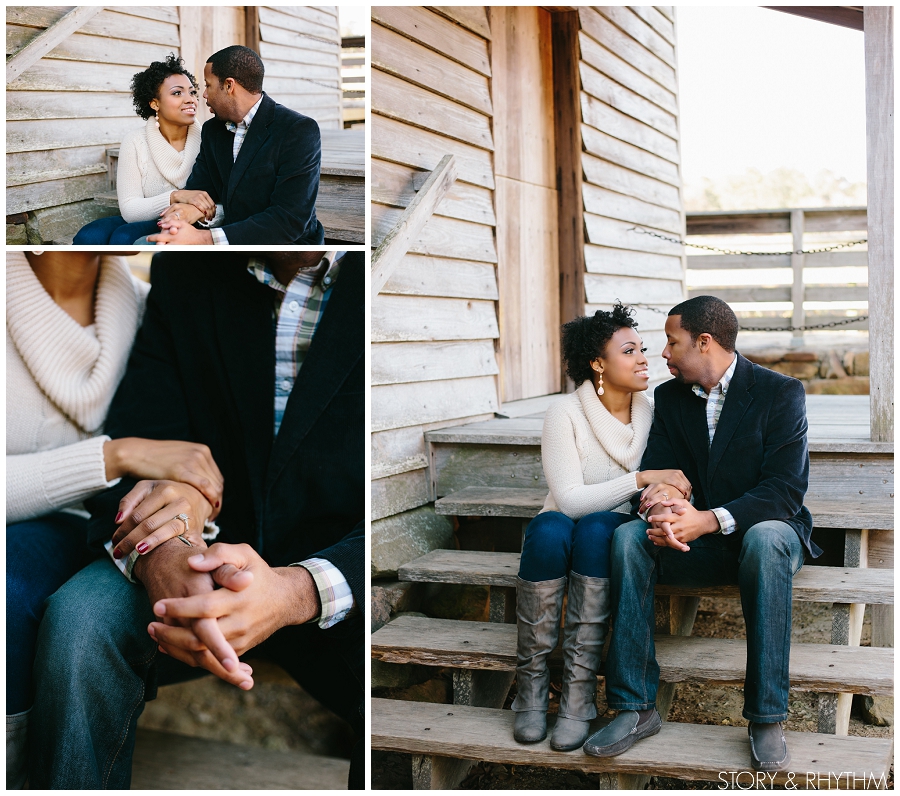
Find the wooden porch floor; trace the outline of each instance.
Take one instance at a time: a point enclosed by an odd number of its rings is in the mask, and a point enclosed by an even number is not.
[[[809,425],[809,439],[811,443],[869,443],[870,428],[869,407],[869,396],[857,396],[808,395],[807,400],[807,414]],[[482,437],[481,442],[488,442],[484,437],[496,435],[498,442],[505,441],[512,442],[511,437],[516,437],[516,444],[539,444],[543,417],[547,406],[559,396],[551,395],[503,404],[496,419],[446,429],[442,434],[467,435],[477,435]],[[888,444],[892,450],[892,443],[870,443],[883,452]]]

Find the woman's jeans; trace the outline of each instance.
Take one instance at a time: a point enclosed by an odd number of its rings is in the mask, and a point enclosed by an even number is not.
[[[539,513],[529,524],[524,539],[519,573],[519,577],[526,581],[537,582],[565,577],[572,570],[587,577],[600,578],[610,578],[610,548],[615,529],[630,519],[630,515],[608,511],[589,514],[576,521],[557,511]]]
[[[608,707],[619,710],[645,710],[655,705],[660,670],[655,658],[654,635],[654,588],[656,583],[694,587],[738,584],[747,634],[747,654],[743,717],[750,721],[762,723],[785,721],[788,713],[789,670],[792,606],[792,577],[803,565],[803,546],[793,527],[782,521],[764,521],[748,528],[741,538],[718,534],[704,535],[689,543],[689,552],[654,545],[647,538],[645,522],[636,519],[616,529],[613,542],[611,579],[614,626],[606,664],[606,686]]]
[[[160,232],[157,219],[127,223],[122,216],[112,216],[96,220],[81,228],[73,240],[74,245],[122,245],[131,246],[140,238]]]
[[[6,715],[20,713],[30,708],[33,700],[32,672],[39,625],[44,612],[44,601],[82,568],[92,557],[86,546],[87,520],[76,515],[61,512],[10,525],[6,527],[7,579],[6,626],[7,672]]]

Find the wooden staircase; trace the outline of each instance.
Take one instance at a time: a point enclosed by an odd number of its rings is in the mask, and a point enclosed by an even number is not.
[[[548,741],[526,747],[512,740],[512,712],[502,709],[515,674],[515,582],[520,554],[438,549],[401,567],[397,576],[404,581],[482,585],[490,588],[490,622],[472,622],[401,615],[372,635],[372,657],[388,663],[450,667],[453,672],[453,705],[378,699],[372,701],[372,749],[411,753],[415,789],[451,789],[464,778],[474,760],[600,773],[601,788],[644,788],[650,775],[721,782],[720,772],[743,772],[741,781],[749,782],[749,748],[746,728],[665,722],[661,732],[616,758],[599,760],[577,751],[566,753],[551,751]],[[809,396],[811,472],[807,504],[813,515],[818,539],[843,544],[843,566],[805,566],[794,578],[794,600],[832,604],[831,644],[794,643],[791,652],[791,689],[818,693],[818,733],[788,732],[793,770],[776,775],[773,782],[804,787],[885,787],[892,760],[892,738],[847,737],[852,694],[893,695],[893,648],[886,631],[893,618],[893,445],[867,442],[857,421],[866,397]],[[541,507],[547,492],[540,461],[540,433],[544,406],[531,404],[528,414],[433,431],[427,434],[435,511],[453,516],[521,518],[523,529]],[[737,587],[687,589],[658,586],[657,591],[657,656],[662,675],[657,704],[665,720],[678,682],[742,685],[745,665],[744,640],[690,636],[700,596],[738,596]],[[871,604],[876,613],[872,647],[859,647],[864,605]],[[559,649],[551,658],[551,669],[561,669]]]

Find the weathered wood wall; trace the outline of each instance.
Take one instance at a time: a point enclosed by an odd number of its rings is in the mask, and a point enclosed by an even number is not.
[[[455,154],[458,179],[404,259],[372,304],[372,407],[373,533],[387,532],[388,517],[403,512],[404,533],[413,535],[445,520],[418,508],[431,500],[423,432],[431,428],[489,417],[498,407],[494,345],[498,330],[495,302],[497,298],[492,120],[489,48],[491,30],[483,7],[431,10],[423,8],[375,7],[372,11],[372,207],[373,245],[379,244],[444,154]]]
[[[585,243],[585,286],[586,312],[609,308],[616,299],[632,304],[646,304],[665,311],[686,297],[684,247],[629,231],[633,225],[682,239],[685,229],[681,187],[678,96],[674,9],[670,7],[579,7],[580,33],[581,120]],[[664,314],[638,309],[639,329],[649,350],[652,384],[669,377],[659,353],[664,346]]]
[[[277,102],[315,119],[322,129],[342,129],[340,76],[341,54],[341,42],[336,7],[262,7],[258,8],[259,28],[259,52],[266,66],[264,88]]]
[[[132,75],[153,61],[162,59],[170,52],[180,53],[179,21],[176,7],[117,7],[103,10],[7,86],[7,215],[34,211],[29,222],[44,241],[70,237],[81,225],[105,214],[91,199],[107,188],[105,149],[118,144],[125,133],[143,123],[133,111],[129,87]],[[7,57],[17,52],[70,9],[66,7],[7,6]]]

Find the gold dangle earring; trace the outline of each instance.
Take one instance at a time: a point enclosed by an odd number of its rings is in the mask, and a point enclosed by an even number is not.
[[[602,369],[596,365],[594,365],[593,368],[598,373],[598,377],[599,383],[597,389],[597,393],[598,397],[603,395],[604,393],[602,378]]]

